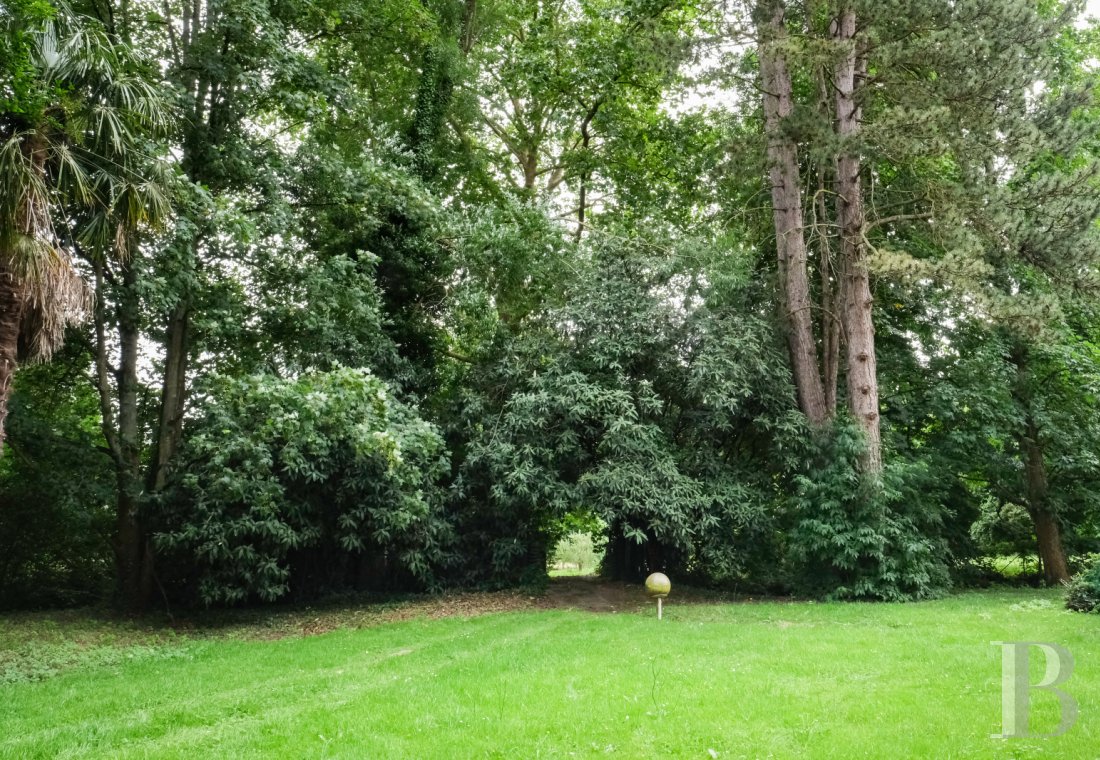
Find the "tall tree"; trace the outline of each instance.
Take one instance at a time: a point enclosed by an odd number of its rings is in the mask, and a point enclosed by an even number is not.
[[[310,77],[316,73],[307,49],[292,50],[288,42],[293,30],[327,28],[327,17],[268,2],[232,3],[212,0],[142,5],[126,2],[96,2],[90,7],[121,49],[138,45],[157,52],[165,64],[167,81],[179,108],[165,143],[175,153],[181,177],[172,224],[161,234],[149,235],[133,225],[123,231],[133,255],[119,265],[96,261],[98,307],[96,311],[98,380],[105,431],[115,462],[119,486],[116,542],[120,598],[127,607],[142,608],[153,593],[154,550],[149,528],[150,497],[166,489],[182,439],[198,349],[232,327],[218,319],[231,265],[225,251],[247,234],[248,224],[239,211],[246,196],[250,206],[278,192],[273,168],[281,154],[271,141],[246,127],[246,119],[269,123],[286,110],[307,109],[327,94]],[[293,97],[312,86],[311,96]],[[141,371],[152,364],[154,373]]]
[[[791,19],[780,1],[769,0],[751,5],[754,14],[781,288],[793,369],[803,411],[813,422],[828,409],[832,321],[838,317],[846,354],[847,407],[868,443],[861,467],[870,474],[882,469],[879,396],[875,345],[873,276],[921,274],[971,292],[995,309],[1004,302],[991,297],[984,277],[994,253],[978,240],[994,230],[1004,231],[1003,218],[1013,207],[1003,188],[1014,170],[1066,145],[1043,134],[1041,110],[1024,93],[1042,91],[1057,66],[1059,37],[1074,18],[1075,4],[1042,10],[1018,1],[1009,13],[985,0],[972,0],[947,6],[936,3],[823,2],[801,7]],[[815,214],[815,236],[837,242],[836,288],[827,246],[816,263],[821,283],[816,293],[809,288],[804,223],[807,212]],[[914,255],[905,243],[919,225],[932,223],[931,234],[917,233],[915,238],[932,244]],[[804,177],[818,175],[818,193],[806,193]],[[821,166],[832,167],[833,187],[820,180]],[[831,215],[820,197],[831,193],[836,201]],[[832,108],[823,107],[823,92],[831,92]],[[1024,252],[1006,252],[1013,261],[1023,261]]]
[[[788,66],[786,48],[789,44],[784,0],[770,0],[755,7],[756,24],[760,41],[758,54],[763,105],[780,290],[780,306],[787,336],[789,355],[800,407],[812,424],[821,426],[830,416],[832,411],[827,404],[814,333],[803,210],[804,200],[796,134],[792,130],[790,120],[794,109],[792,77]]]
[[[846,343],[847,372],[846,381],[849,410],[866,439],[866,451],[861,461],[864,472],[875,474],[882,469],[879,397],[871,291],[866,249],[863,242],[866,230],[860,137],[863,115],[861,90],[867,75],[866,38],[857,34],[857,16],[852,5],[842,4],[830,25],[830,35],[839,52],[833,79],[836,106],[835,127],[839,139],[836,160],[836,224],[839,235],[842,282],[841,317]]]
[[[165,124],[166,107],[157,90],[112,42],[102,26],[61,6],[48,20],[35,21],[15,15],[5,20],[4,34],[18,35],[24,54],[20,91],[4,101],[0,121],[0,364],[0,445],[14,370],[21,361],[46,360],[61,343],[66,326],[77,323],[87,315],[90,290],[73,263],[74,243],[97,244],[115,240],[105,248],[122,257],[128,252],[123,240],[114,238],[120,225],[133,224],[164,209],[163,200],[140,173],[145,161],[145,134]],[[78,241],[66,238],[65,220],[80,213],[100,218],[101,223],[82,226]],[[116,206],[118,185],[136,188],[128,204]]]

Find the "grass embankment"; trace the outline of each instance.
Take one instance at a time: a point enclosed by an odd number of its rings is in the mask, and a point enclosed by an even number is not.
[[[994,591],[908,605],[781,603],[669,605],[663,623],[648,611],[601,614],[571,610],[528,610],[470,617],[420,618],[301,637],[290,624],[282,638],[264,641],[263,627],[177,634],[50,616],[13,616],[0,623],[0,649],[7,648],[8,683],[0,686],[0,757],[369,757],[373,758],[550,757],[842,758],[1097,757],[1100,748],[1100,617],[1065,613],[1056,592]],[[1068,647],[1076,658],[1076,670],[1064,687],[1080,703],[1080,718],[1066,736],[1053,739],[990,740],[1000,729],[1001,651],[991,640],[1053,641]],[[1036,692],[1032,729],[1048,730],[1058,721],[1055,697]],[[32,668],[34,646],[73,655],[65,664]],[[1033,682],[1041,673],[1042,657],[1035,654]]]

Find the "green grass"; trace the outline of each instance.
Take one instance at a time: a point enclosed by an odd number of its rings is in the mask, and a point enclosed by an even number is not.
[[[1038,575],[1040,571],[1038,558],[1034,556],[1008,555],[1006,556],[997,556],[990,559],[991,564],[997,573],[1010,580],[1025,575]]]
[[[902,605],[767,603],[687,606],[670,600],[663,623],[650,614],[596,614],[562,610],[513,612],[469,618],[423,619],[272,641],[229,638],[168,638],[131,660],[123,656],[76,664],[57,675],[0,686],[0,757],[174,757],[525,758],[548,757],[831,758],[1098,757],[1100,751],[1100,617],[1063,612],[1058,593],[1046,591],[970,592],[935,602]],[[1074,675],[1064,687],[1080,704],[1080,718],[1068,735],[1052,739],[992,740],[1000,721],[1000,651],[994,640],[1054,641],[1068,647],[1077,659]],[[1049,729],[1058,721],[1054,697],[1036,693],[1032,728]],[[24,647],[37,635],[20,636],[18,620],[0,631],[0,644]]]
[[[548,575],[552,578],[557,577],[585,577],[595,575],[595,568],[580,569],[573,567],[567,568],[552,568],[548,571]]]

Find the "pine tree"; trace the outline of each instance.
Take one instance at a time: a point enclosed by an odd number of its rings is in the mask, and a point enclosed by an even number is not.
[[[873,475],[882,468],[871,277],[914,277],[964,291],[986,316],[1036,324],[1048,323],[1058,314],[1048,292],[1035,292],[1025,299],[1005,278],[1013,266],[1036,267],[1047,273],[1083,264],[1077,236],[1097,214],[1084,190],[1095,170],[1075,159],[1089,123],[1067,118],[1082,102],[1080,91],[1048,92],[1060,62],[1059,43],[1081,8],[1074,2],[1044,12],[1025,0],[972,0],[951,4],[924,1],[815,3],[788,13],[781,0],[767,0],[754,6],[781,287],[793,368],[802,411],[816,423],[829,413],[821,390],[829,385],[830,321],[839,319],[845,346],[848,410],[867,438],[862,470]],[[834,243],[809,263],[805,219],[811,206],[817,220],[813,234]],[[831,169],[832,184],[811,195],[804,186],[809,166]],[[816,268],[824,287],[809,293],[810,266]],[[834,103],[823,110],[822,91],[811,84],[822,80]],[[818,202],[824,193],[836,200],[831,216]],[[1043,165],[1059,167],[1057,172],[1034,173]],[[825,257],[835,247],[835,267]],[[841,304],[836,314],[822,302]]]

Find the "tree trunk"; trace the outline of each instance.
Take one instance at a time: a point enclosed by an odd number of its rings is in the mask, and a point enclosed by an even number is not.
[[[182,302],[174,309],[169,321],[165,343],[166,352],[160,411],[155,450],[148,480],[148,489],[154,493],[162,491],[167,482],[169,467],[175,455],[182,437],[183,416],[186,398],[186,378],[190,338],[190,311],[186,303]]]
[[[153,554],[140,512],[141,486],[141,452],[142,446],[138,404],[139,316],[140,305],[137,290],[137,278],[132,266],[126,265],[122,273],[122,288],[119,296],[118,325],[120,344],[120,362],[117,375],[119,417],[118,424],[119,459],[116,464],[119,499],[118,504],[118,539],[125,564],[119,567],[120,592],[126,605],[136,611],[144,610],[152,594],[152,570]]]
[[[7,266],[0,265],[0,454],[2,454],[6,433],[6,419],[8,412],[8,403],[12,389],[12,381],[17,367],[19,337],[25,302],[19,280]]]
[[[861,128],[861,111],[856,92],[857,82],[865,75],[866,59],[859,54],[855,38],[856,18],[853,10],[845,8],[833,24],[833,39],[844,47],[845,53],[835,72],[836,129],[841,141],[841,151],[836,161],[837,221],[840,233],[840,251],[844,276],[842,316],[847,344],[847,385],[850,410],[865,437],[866,449],[860,460],[864,473],[875,474],[881,471],[882,463],[877,374],[871,292],[864,242],[864,217],[861,178],[861,162],[855,143]]]
[[[1058,519],[1050,504],[1048,481],[1040,428],[1033,414],[1031,405],[1032,382],[1029,346],[1021,340],[1017,340],[1012,347],[1009,356],[1010,360],[1016,368],[1017,376],[1013,391],[1014,399],[1021,409],[1025,420],[1023,429],[1016,435],[1019,454],[1024,470],[1023,488],[1029,514],[1036,534],[1041,568],[1045,582],[1052,585],[1069,581],[1070,575],[1062,543]]]
[[[813,206],[815,223],[814,233],[818,249],[818,272],[820,284],[820,320],[822,376],[826,408],[829,417],[836,417],[841,330],[841,320],[838,310],[843,298],[842,288],[843,278],[834,256],[831,238],[835,235],[828,210],[827,189],[834,184],[828,174],[825,162],[816,159],[814,166],[817,182]],[[822,124],[831,124],[834,110],[830,71],[824,66],[817,66],[815,72],[818,91],[817,115]]]
[[[843,293],[839,291],[838,283],[842,282],[842,277],[834,278],[834,262],[829,239],[827,205],[825,199],[826,182],[823,171],[818,167],[819,181],[815,204],[819,228],[817,233],[819,256],[818,262],[821,292],[822,375],[827,414],[832,418],[836,414],[841,322],[837,310],[843,298]]]
[[[475,38],[475,16],[477,12],[476,0],[466,0],[463,4],[461,14],[456,14],[457,8],[452,3],[439,21],[446,35],[453,36],[428,47],[423,56],[421,64],[421,79],[418,89],[413,121],[409,133],[409,145],[414,156],[419,175],[424,179],[429,180],[434,178],[438,170],[434,163],[435,154],[454,96],[456,71],[446,48],[454,40],[464,56],[470,52]]]
[[[132,612],[142,612],[147,608],[152,592],[152,558],[148,549],[148,540],[139,513],[139,491],[135,492],[132,481],[120,471],[115,474],[118,492],[116,507],[115,541],[114,543],[118,601],[126,609]]]
[[[104,433],[115,462],[117,493],[115,538],[114,542],[119,602],[134,613],[144,611],[151,600],[155,581],[155,555],[150,536],[140,511],[143,495],[162,491],[167,483],[169,468],[180,443],[186,394],[186,373],[188,364],[190,313],[184,302],[177,306],[170,317],[166,332],[164,373],[161,394],[161,405],[155,445],[144,480],[141,475],[143,442],[138,405],[139,386],[137,370],[140,354],[139,306],[136,275],[128,265],[123,271],[118,294],[117,320],[120,355],[119,367],[115,374],[118,404],[116,420],[108,371],[101,273],[97,270],[99,301],[96,312],[97,368]]]
[[[1058,585],[1070,581],[1070,575],[1062,543],[1059,525],[1056,516],[1048,510],[1033,513],[1032,517],[1038,541],[1038,548],[1045,582],[1049,585]]]
[[[465,0],[461,31],[460,46],[463,56],[467,56],[471,52],[476,36],[477,0]]]
[[[589,171],[586,163],[579,175],[577,226],[575,234],[575,241],[579,243],[583,236],[585,230],[587,203],[587,189],[589,177]],[[581,139],[581,148],[585,155],[585,159],[587,163],[591,139],[590,126],[602,103],[602,99],[597,99],[595,103],[589,108],[580,125]]]
[[[1069,581],[1070,575],[1062,543],[1058,520],[1050,506],[1048,495],[1048,484],[1043,450],[1039,441],[1040,433],[1037,425],[1029,413],[1024,434],[1019,437],[1019,447],[1024,459],[1026,481],[1025,486],[1029,513],[1032,519],[1037,538],[1038,550],[1045,582],[1051,586]]]
[[[19,339],[28,299],[23,279],[13,268],[12,251],[0,250],[0,455],[2,455],[6,432],[6,421],[13,380],[19,359]],[[25,198],[17,211],[15,235],[42,241],[51,229],[48,209]],[[40,130],[34,130],[24,139],[20,149],[33,168],[34,173],[44,176],[46,164],[46,142]]]
[[[533,147],[528,150],[523,151],[519,158],[520,165],[523,172],[523,189],[526,196],[533,197],[538,175],[538,155],[537,148]]]
[[[773,216],[776,237],[781,303],[794,379],[801,410],[813,424],[820,425],[830,417],[818,364],[817,348],[813,333],[810,292],[804,229],[801,186],[796,142],[786,131],[787,121],[793,110],[791,78],[781,46],[787,36],[784,24],[784,3],[764,2],[758,7],[759,55]]]
[[[139,421],[138,398],[139,385],[137,371],[139,356],[139,315],[140,305],[137,290],[137,278],[131,266],[125,265],[122,274],[122,287],[119,299],[118,326],[120,345],[120,362],[117,375],[119,415],[118,431],[121,465],[134,481],[139,481],[141,461],[141,433]]]
[[[119,339],[119,367],[113,372],[118,403],[116,412],[108,360],[105,307],[106,299],[103,266],[95,263],[96,305],[94,316],[96,343],[97,388],[100,398],[101,424],[115,468],[116,494],[115,532],[113,542],[115,558],[117,599],[122,606],[138,613],[146,607],[152,591],[152,557],[140,510],[142,494],[142,440],[138,409],[139,315],[140,308],[136,275],[130,265],[123,268],[117,295],[117,324]],[[130,240],[130,250],[135,250],[134,241]]]

